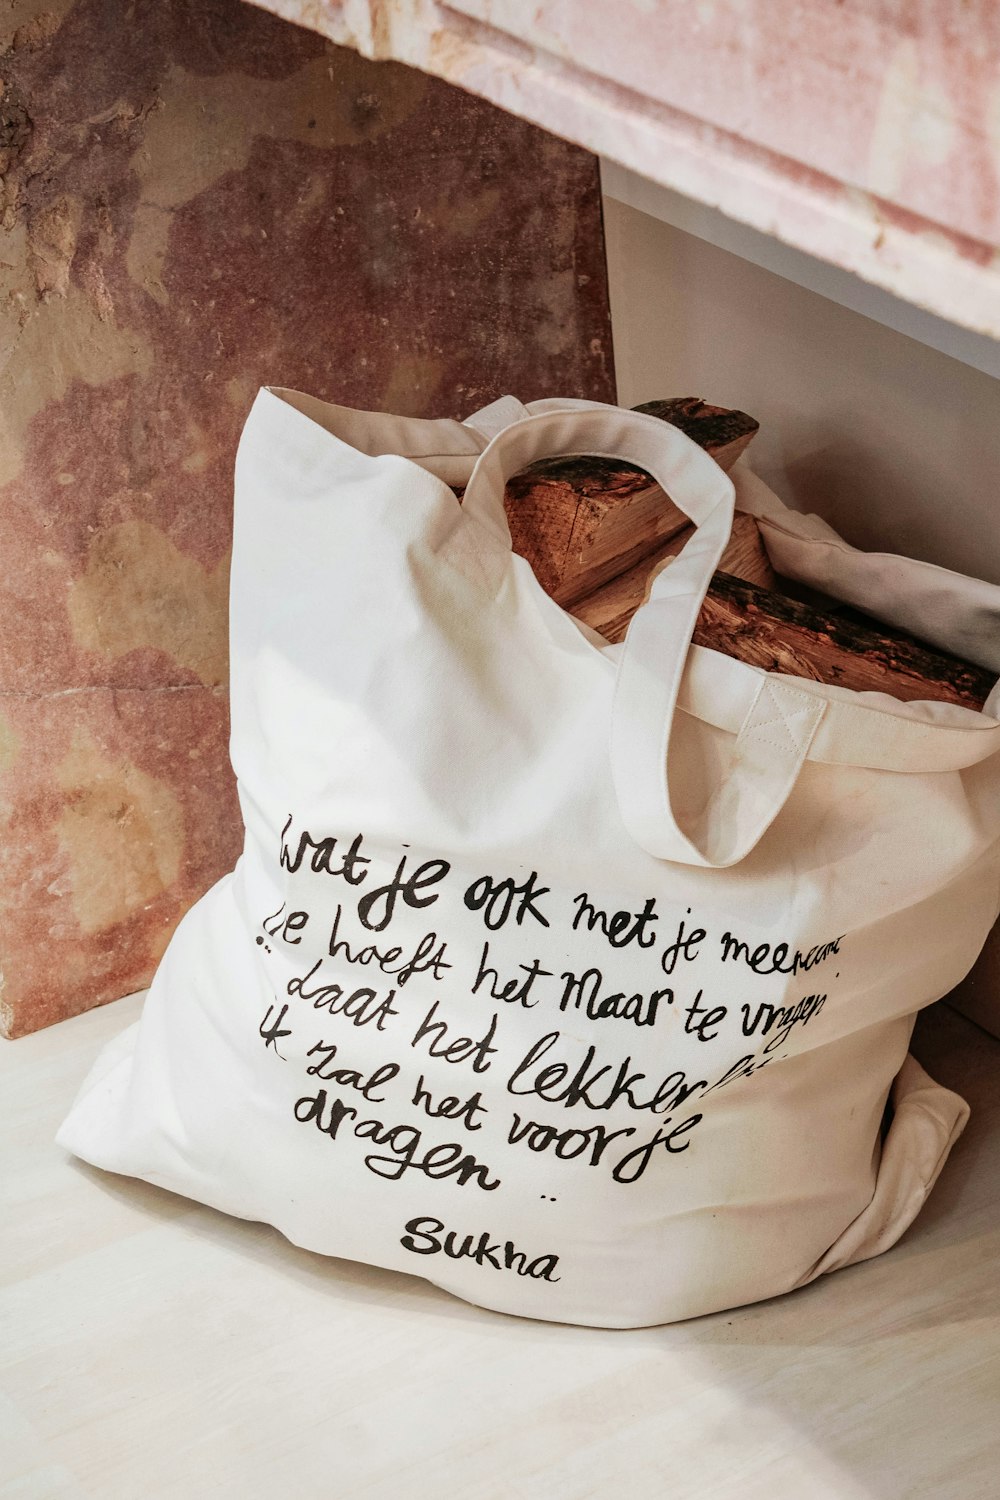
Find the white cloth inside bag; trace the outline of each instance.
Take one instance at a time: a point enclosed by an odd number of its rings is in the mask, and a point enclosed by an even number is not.
[[[946,651],[993,670],[1000,678],[1000,586],[915,559],[887,553],[865,553],[851,546],[818,516],[788,509],[742,458],[733,468],[737,508],[757,518],[768,554],[776,571],[868,612]]]
[[[348,412],[295,393],[261,391],[242,436],[237,466],[232,601],[232,748],[248,837],[241,863],[185,917],[157,974],[141,1024],[100,1061],[59,1134],[82,1158],[275,1226],[306,1248],[420,1274],[474,1303],[538,1318],[619,1327],[663,1322],[773,1295],[889,1246],[914,1217],[968,1113],[905,1060],[914,1013],[962,977],[996,915],[1000,882],[1000,725],[989,715],[780,679],[689,644],[695,616],[729,531],[733,486],[695,445],[653,418],[581,402],[499,403],[462,425]],[[621,648],[601,648],[545,595],[527,564],[512,555],[503,506],[504,478],[534,457],[601,452],[647,467],[698,525],[694,540],[664,574]],[[896,1112],[883,1149],[879,1126],[892,1088]],[[446,484],[469,484],[460,508]]]

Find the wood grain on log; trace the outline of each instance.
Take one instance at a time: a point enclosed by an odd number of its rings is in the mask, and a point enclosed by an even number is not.
[[[719,563],[719,570],[764,588],[783,590],[773,568],[756,520],[750,515],[738,512],[734,517],[730,537]],[[689,526],[669,539],[657,556],[657,561],[678,555],[694,532],[694,525]]]
[[[632,615],[648,596],[651,582],[661,563],[677,554],[693,533],[694,527],[688,524],[654,553],[572,606],[572,613],[612,643],[623,639]],[[752,517],[739,513],[734,519],[732,536],[721,560],[721,566],[726,572],[768,588],[777,582],[756,523]]]
[[[234,450],[262,380],[355,406],[429,418],[485,404],[509,390],[570,390],[598,401],[615,399],[598,168],[594,156],[474,97],[406,69],[365,60],[239,0],[156,0],[134,15],[118,0],[5,0],[0,6],[0,824],[0,1035],[20,1035],[149,984],[169,935],[190,905],[235,863],[244,835],[229,753],[227,606]]]
[[[568,607],[656,552],[663,542],[690,526],[688,517],[673,504],[646,471],[617,461],[593,457],[548,459],[532,465],[507,483],[505,506],[515,551],[529,558],[542,585],[558,603]],[[732,466],[758,429],[758,423],[745,413],[708,405],[699,398],[686,397],[648,403],[637,409],[655,415],[684,431],[726,469]]]
[[[774,592],[720,572],[715,574],[696,627],[694,642],[771,671],[793,675],[859,691],[881,691],[903,701],[933,699],[980,710],[995,682],[995,673],[939,651],[922,642],[855,613],[852,619],[838,613],[824,613]]]

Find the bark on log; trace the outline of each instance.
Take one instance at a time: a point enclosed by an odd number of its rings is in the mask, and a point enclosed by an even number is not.
[[[859,691],[882,691],[902,701],[933,699],[980,710],[996,680],[992,672],[939,651],[912,637],[854,613],[851,619],[838,613],[827,613],[718,571],[715,575],[694,635],[695,643],[718,650],[766,670],[797,676]]]
[[[858,691],[881,691],[901,701],[926,700],[949,702],[980,710],[995,683],[995,673],[938,651],[912,637],[863,616],[860,612],[826,612],[720,570],[714,575],[694,632],[694,642],[768,671],[797,676]],[[611,642],[623,639],[633,613],[646,597],[650,575],[657,564],[642,563],[574,608],[573,613]],[[736,518],[754,525],[751,517]]]

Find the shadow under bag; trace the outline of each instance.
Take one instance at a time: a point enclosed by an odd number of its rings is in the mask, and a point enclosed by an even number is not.
[[[613,1327],[654,1325],[772,1296],[888,1248],[915,1218],[968,1114],[962,1099],[933,1083],[907,1053],[915,1012],[952,989],[973,963],[1000,905],[1000,704],[996,691],[984,712],[858,693],[761,671],[690,643],[698,610],[731,530],[734,484],[695,444],[656,418],[593,403],[504,399],[465,422],[421,421],[347,411],[297,393],[262,389],[247,420],[237,459],[231,611],[232,748],[247,836],[241,861],[182,920],[157,974],[140,1023],[105,1049],[58,1136],[79,1157],[277,1228],[306,1249],[417,1274],[475,1304],[536,1318]],[[503,506],[505,479],[537,459],[581,453],[619,458],[650,471],[698,530],[658,578],[621,646],[609,647],[550,600],[511,544]],[[944,599],[942,634],[996,646],[1000,590],[924,565],[881,559],[881,587],[904,616],[914,600]],[[783,571],[863,579],[874,564],[740,476]],[[462,506],[448,486],[468,482]]]

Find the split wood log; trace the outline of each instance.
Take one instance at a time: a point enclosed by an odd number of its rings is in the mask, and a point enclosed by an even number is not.
[[[980,710],[995,682],[995,673],[947,654],[856,612],[824,611],[722,569],[714,575],[693,636],[694,642],[772,672],[797,676],[858,691],[881,691],[902,701],[934,699]],[[677,544],[653,561],[641,563],[573,608],[573,614],[611,642],[623,640],[632,615],[647,596],[653,573],[680,548]],[[724,566],[760,568],[747,532],[758,532],[752,516],[737,516],[737,543],[722,559]]]
[[[737,515],[721,568],[712,579],[693,641],[768,670],[862,691],[881,691],[902,701],[937,700],[980,709],[993,686],[994,674],[860,614],[783,594],[752,516]],[[543,586],[572,613],[610,641],[622,640],[632,615],[647,596],[653,574],[683,547],[693,529],[690,522],[641,471],[602,459],[581,457],[538,463],[508,483],[506,506],[516,549],[530,560]],[[688,398],[639,408],[677,423],[728,468],[758,429],[754,419]]]
[[[629,465],[594,456],[545,460],[532,465],[507,483],[505,506],[515,551],[529,558],[542,585],[559,604],[569,607],[658,550],[662,543],[691,525],[687,516],[676,507],[645,471]],[[747,446],[760,425],[745,413],[708,405],[699,398],[686,397],[648,403],[636,408],[676,425],[728,470]]]
[[[695,529],[689,524],[650,556],[570,607],[574,615],[611,642],[623,640],[631,617],[648,596],[651,583],[661,564],[678,553]],[[767,588],[773,588],[777,582],[755,520],[748,515],[738,514],[734,519],[732,535],[720,564],[723,571]]]

